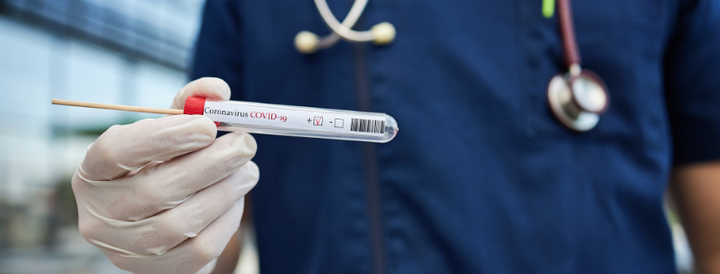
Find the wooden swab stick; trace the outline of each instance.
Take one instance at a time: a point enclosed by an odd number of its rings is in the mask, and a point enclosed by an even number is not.
[[[148,113],[167,114],[175,115],[179,114],[183,114],[183,110],[145,107],[130,106],[109,104],[86,102],[75,101],[56,99],[52,99],[52,104],[82,107],[104,109],[108,109],[125,111],[138,112]]]

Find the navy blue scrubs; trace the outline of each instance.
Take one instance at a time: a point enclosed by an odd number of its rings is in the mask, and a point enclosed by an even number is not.
[[[584,66],[600,75],[608,86],[612,103],[594,130],[580,134],[567,130],[551,115],[546,97],[547,84],[553,75],[565,71],[557,16],[544,18],[540,0],[487,1],[371,0],[357,27],[362,30],[386,20],[397,28],[397,40],[387,47],[343,42],[309,56],[294,50],[293,37],[304,29],[323,35],[329,33],[312,1],[284,0],[249,1],[208,0],[190,78],[214,76],[229,82],[234,100],[383,112],[395,117],[401,130],[392,142],[380,144],[255,135],[259,148],[255,159],[261,170],[260,182],[251,194],[262,273],[675,273],[672,244],[661,202],[672,166],[720,159],[720,0],[578,0],[572,2],[578,42]],[[341,21],[353,2],[346,0],[327,1]]]

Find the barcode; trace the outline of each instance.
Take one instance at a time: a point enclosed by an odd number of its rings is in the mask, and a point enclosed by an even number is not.
[[[378,120],[362,119],[352,118],[351,123],[350,130],[360,132],[377,133],[384,134],[384,130],[385,126],[383,120]]]

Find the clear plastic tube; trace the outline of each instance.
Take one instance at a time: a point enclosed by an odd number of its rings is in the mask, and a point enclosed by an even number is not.
[[[189,97],[186,103],[185,114],[201,114],[210,118],[218,124],[218,130],[229,131],[243,131],[254,133],[289,136],[344,140],[385,143],[393,139],[398,131],[397,122],[390,116],[383,113],[376,113],[294,106],[234,101],[217,101],[196,97]]]

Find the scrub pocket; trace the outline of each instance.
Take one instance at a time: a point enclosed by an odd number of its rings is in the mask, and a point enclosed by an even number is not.
[[[613,144],[634,148],[657,148],[669,143],[669,130],[663,86],[663,62],[670,24],[670,11],[667,3],[663,0],[640,0],[636,1],[572,1],[576,35],[582,59],[582,67],[593,71],[600,76],[607,85],[610,97],[609,109],[601,117],[599,124],[593,129],[584,133],[576,133],[563,127],[552,114],[546,101],[541,115],[530,119],[529,135],[541,139],[571,139],[578,142]]]

